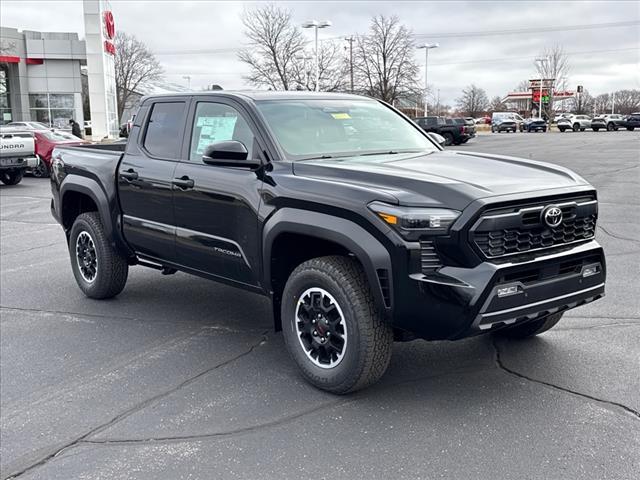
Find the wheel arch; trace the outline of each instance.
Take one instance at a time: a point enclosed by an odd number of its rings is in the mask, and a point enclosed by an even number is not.
[[[382,243],[360,225],[346,219],[317,212],[313,212],[290,208],[283,208],[274,214],[265,224],[262,237],[263,285],[270,294],[274,305],[274,322],[276,330],[280,330],[280,298],[286,280],[295,267],[304,261],[321,256],[339,254],[352,256],[362,265],[378,308],[388,317],[391,312],[393,295],[392,288],[392,263],[389,253]],[[289,261],[279,262],[285,253]],[[296,248],[301,242],[306,242],[303,248]]]

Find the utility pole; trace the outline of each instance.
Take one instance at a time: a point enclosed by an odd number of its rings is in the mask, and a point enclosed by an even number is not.
[[[428,99],[428,76],[427,78],[428,70],[428,50],[439,47],[439,43],[430,44],[426,43],[428,44],[420,45],[416,48],[425,50],[425,81],[424,104],[424,116],[426,117],[428,114],[428,107],[427,103]]]
[[[355,40],[354,36],[350,36],[345,39],[349,44],[349,53],[350,75],[350,89],[351,93],[354,93],[354,80],[353,57],[353,44]]]
[[[615,110],[615,92],[613,92],[612,95],[612,99],[611,114],[614,114]]]
[[[312,20],[306,22],[302,24],[302,28],[313,28],[315,32],[315,91],[319,91],[319,83],[320,79],[319,62],[318,39],[318,29],[325,28],[332,26],[332,21],[322,21]]]

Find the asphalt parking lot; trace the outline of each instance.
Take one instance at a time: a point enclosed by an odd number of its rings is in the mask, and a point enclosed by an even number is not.
[[[555,329],[528,341],[494,341],[488,336],[456,342],[414,342],[395,345],[392,363],[379,385],[350,396],[338,397],[316,390],[301,379],[285,351],[281,335],[272,333],[270,308],[264,298],[179,273],[168,277],[144,268],[132,268],[126,289],[115,300],[97,301],[86,299],[74,283],[63,234],[49,213],[49,181],[31,178],[14,187],[0,187],[1,222],[0,345],[1,429],[0,450],[2,478],[49,479],[308,478],[633,479],[640,470],[640,131],[482,135],[457,149],[514,155],[561,164],[578,172],[599,189],[600,214],[597,238],[606,249],[608,264],[607,297],[568,314]]]

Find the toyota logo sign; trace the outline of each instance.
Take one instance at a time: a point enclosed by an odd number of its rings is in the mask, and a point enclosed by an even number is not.
[[[563,216],[562,211],[558,206],[552,205],[544,209],[542,213],[542,219],[549,227],[554,228],[559,226],[563,220]]]
[[[104,27],[105,35],[109,40],[113,40],[115,36],[115,26],[114,19],[113,15],[111,11],[104,11],[103,16]]]

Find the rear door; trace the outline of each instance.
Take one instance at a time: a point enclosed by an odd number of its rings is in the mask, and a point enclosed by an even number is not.
[[[260,270],[260,237],[258,233],[258,213],[262,180],[257,172],[246,168],[224,167],[205,164],[202,160],[204,149],[215,141],[234,140],[242,142],[249,152],[249,158],[261,158],[256,126],[241,106],[229,99],[209,97],[195,98],[191,110],[188,133],[189,143],[185,148],[184,158],[179,164],[174,174],[174,202],[176,218],[176,245],[178,260],[181,265],[217,278],[252,286],[259,286]]]
[[[142,115],[138,116],[131,133],[125,154],[118,168],[118,184],[120,204],[123,214],[123,230],[125,238],[138,254],[153,259],[175,262],[176,258],[175,243],[175,219],[173,207],[172,181],[182,146],[189,103],[189,99],[182,97],[163,99],[141,108]]]

